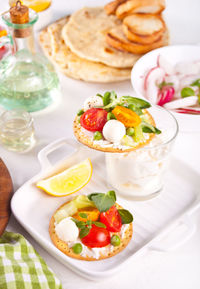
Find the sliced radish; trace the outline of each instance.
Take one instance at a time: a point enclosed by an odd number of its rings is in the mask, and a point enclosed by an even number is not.
[[[164,70],[167,75],[170,75],[175,73],[174,67],[163,55],[159,55],[157,59],[157,65]]]
[[[157,103],[157,99],[159,90],[158,85],[159,84],[164,81],[165,72],[162,68],[156,67],[155,67],[151,69],[150,70],[147,74],[144,81],[144,89],[146,92],[146,96],[149,101],[153,103]]]
[[[190,108],[184,107],[186,108],[180,108],[175,110],[175,112],[187,114],[200,114],[200,108]]]
[[[175,91],[173,87],[172,86],[166,87],[168,86],[164,87],[163,87],[162,91],[160,91],[158,95],[159,95],[159,99],[157,103],[158,105],[162,106],[167,103],[171,101],[174,97]]]
[[[184,107],[196,105],[198,101],[198,97],[196,96],[191,96],[183,98],[176,100],[172,101],[165,104],[164,105],[165,108],[168,109],[176,109]]]

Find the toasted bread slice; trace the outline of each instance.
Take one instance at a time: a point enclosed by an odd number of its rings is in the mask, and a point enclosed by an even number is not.
[[[146,14],[135,14],[133,15],[128,16],[123,20],[123,24],[124,24],[130,28],[132,32],[141,35],[150,35],[164,30],[165,26],[161,16],[157,15],[153,15],[149,14],[145,15]]]
[[[133,229],[132,223],[128,225],[127,229],[126,230],[119,246],[114,247],[114,248],[111,252],[103,253],[105,252],[100,253],[100,257],[97,259],[93,257],[87,256],[89,255],[84,256],[80,255],[74,253],[71,247],[65,242],[60,239],[57,235],[55,231],[55,220],[54,216],[56,212],[66,204],[65,202],[63,205],[61,205],[51,218],[49,225],[49,233],[52,241],[55,246],[66,255],[72,258],[88,261],[98,261],[104,259],[109,258],[123,251],[130,241],[132,239]],[[116,204],[117,209],[122,209],[121,205]]]
[[[109,45],[119,50],[132,53],[135,54],[143,54],[154,49],[164,46],[169,44],[169,40],[168,31],[166,30],[161,37],[156,42],[149,44],[140,44],[135,42],[129,41],[126,37],[123,32],[123,26],[121,25],[120,27],[116,28],[110,30],[107,34],[106,40]]]
[[[110,2],[104,6],[104,9],[107,15],[114,15],[116,11],[116,10],[120,4],[121,4],[127,1],[128,0],[117,0]]]
[[[130,0],[118,6],[118,7],[116,10],[116,14],[118,18],[122,19],[127,16],[135,13],[150,14],[160,14],[165,8],[165,0]]]
[[[127,38],[131,41],[143,44],[150,44],[157,41],[161,38],[163,33],[165,30],[165,23],[161,16],[148,14],[149,15],[139,14],[134,14],[136,15],[127,16],[123,21],[123,31]]]

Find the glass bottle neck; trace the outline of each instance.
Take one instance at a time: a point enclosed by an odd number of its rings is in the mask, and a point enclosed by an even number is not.
[[[14,41],[15,51],[19,51],[20,50],[25,49],[32,53],[35,53],[35,47],[34,43],[33,30],[31,26],[29,29],[28,27],[26,32],[25,29],[12,29],[11,33]]]

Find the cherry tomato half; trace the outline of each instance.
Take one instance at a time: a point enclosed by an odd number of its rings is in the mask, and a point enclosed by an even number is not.
[[[109,210],[100,214],[100,222],[104,223],[106,226],[108,231],[113,232],[119,232],[121,230],[122,224],[121,218],[119,213],[116,207],[114,206],[112,206]]]
[[[104,126],[107,121],[107,111],[101,108],[93,108],[89,109],[85,112],[82,115],[80,119],[80,123],[86,130],[93,131],[102,131],[102,130]]]
[[[92,248],[97,247],[104,247],[110,244],[110,234],[107,229],[100,227],[98,227],[93,224],[91,229],[90,230],[89,234],[81,239],[82,243],[87,246]]]

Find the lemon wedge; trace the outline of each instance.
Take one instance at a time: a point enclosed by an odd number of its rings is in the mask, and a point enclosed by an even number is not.
[[[79,190],[86,185],[89,181],[92,175],[92,164],[89,158],[67,169],[62,172],[47,179],[39,181],[36,185],[38,188],[42,189],[47,193],[54,196],[59,197],[66,196],[74,193]]]

